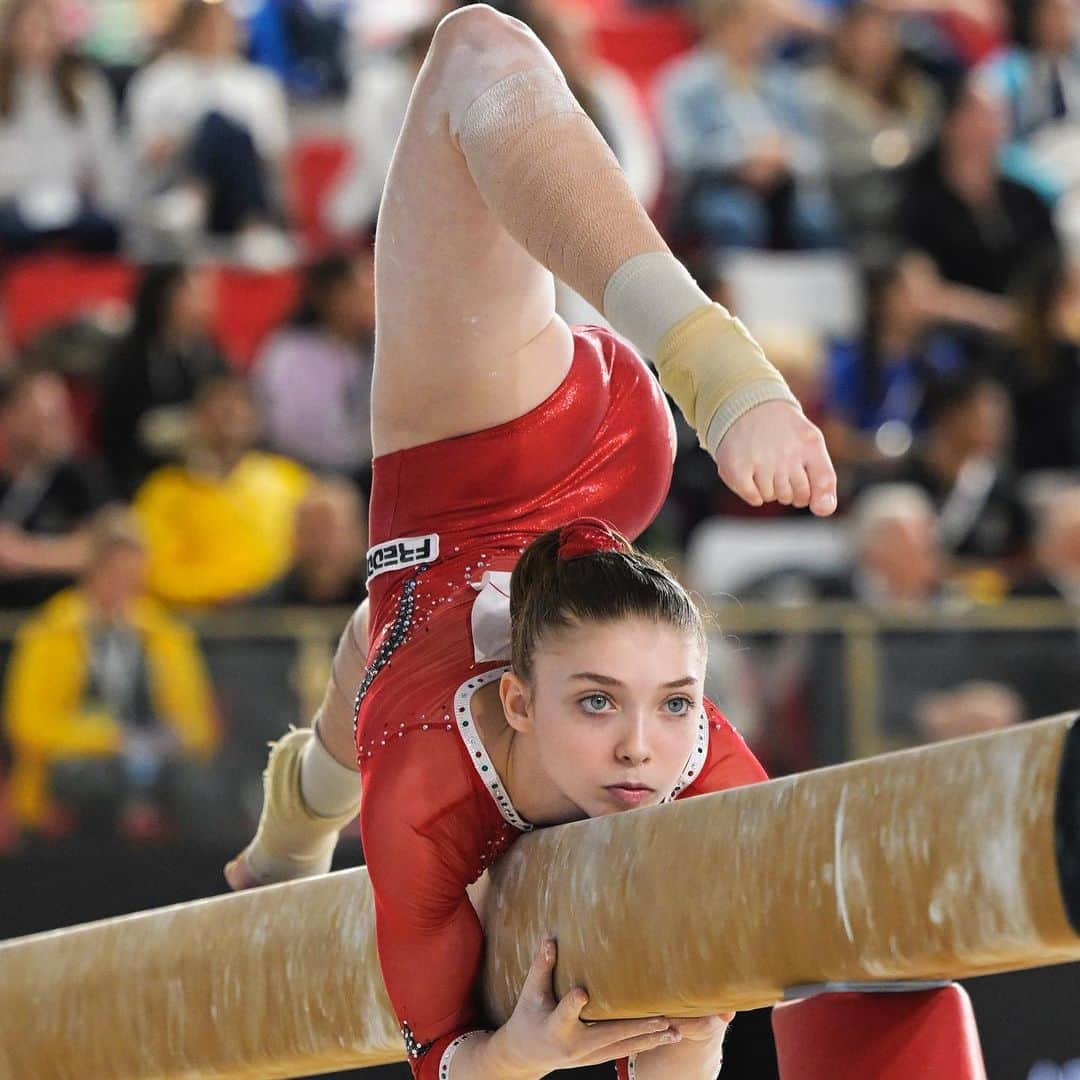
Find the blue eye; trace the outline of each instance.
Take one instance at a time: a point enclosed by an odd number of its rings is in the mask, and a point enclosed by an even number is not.
[[[690,711],[693,705],[692,701],[685,697],[678,697],[667,700],[665,706],[671,715],[683,715]]]
[[[599,693],[592,693],[581,699],[579,703],[587,713],[598,713],[604,711],[611,703],[607,695]]]

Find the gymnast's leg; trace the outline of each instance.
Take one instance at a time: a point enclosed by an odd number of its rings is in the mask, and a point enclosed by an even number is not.
[[[555,316],[550,270],[602,310],[614,327],[657,363],[664,384],[716,459],[723,479],[752,504],[775,499],[829,514],[835,505],[835,477],[818,430],[803,417],[784,382],[737,320],[708,300],[674,258],[634,196],[613,155],[570,93],[552,57],[526,26],[482,4],[453,12],[440,24],[413,93],[381,206],[376,248],[378,334],[373,392],[373,439],[376,455],[490,427],[524,414],[554,390],[569,367],[571,343],[565,327]]]
[[[353,729],[353,701],[365,667],[368,632],[368,604],[365,599],[347,623],[338,644],[324,696],[311,728],[295,729],[274,744],[264,776],[264,806],[256,836],[243,853],[225,867],[225,877],[234,890],[328,872],[339,831],[357,815],[360,803],[360,784]]]

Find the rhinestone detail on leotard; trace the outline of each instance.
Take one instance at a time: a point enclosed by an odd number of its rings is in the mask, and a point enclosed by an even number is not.
[[[461,685],[455,693],[455,720],[473,765],[506,822],[524,832],[532,831],[533,826],[522,817],[513,805],[494,767],[472,719],[470,700],[478,689],[499,679],[510,666],[502,666],[476,676]]]
[[[367,667],[355,697],[353,721],[354,744],[358,737],[359,710],[376,676],[389,661],[392,655],[406,640],[412,623],[415,606],[415,593],[419,576],[429,567],[423,563],[403,585],[394,620],[375,657]]]
[[[703,710],[699,717],[694,749],[691,753],[677,783],[670,794],[663,802],[673,801],[679,793],[699,775],[705,763],[709,742],[709,725],[707,716]]]
[[[433,1044],[431,1041],[425,1044],[420,1043],[415,1037],[407,1021],[401,1024],[401,1032],[409,1059],[415,1060],[424,1056],[431,1048]]]

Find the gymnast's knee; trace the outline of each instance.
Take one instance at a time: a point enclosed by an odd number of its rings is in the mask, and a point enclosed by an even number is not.
[[[485,4],[475,4],[449,13],[439,22],[430,47],[426,65],[437,78],[437,91],[445,95],[452,120],[451,129],[455,127],[454,122],[483,91],[506,76],[531,67],[553,64],[550,55],[532,31],[523,22],[503,14]]]

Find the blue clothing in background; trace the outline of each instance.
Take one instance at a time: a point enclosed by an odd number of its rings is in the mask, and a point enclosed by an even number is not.
[[[961,369],[964,359],[961,345],[946,335],[936,334],[927,339],[920,351],[888,359],[883,362],[878,387],[869,372],[863,342],[833,342],[828,350],[824,405],[828,412],[838,416],[860,431],[874,431],[887,421],[900,421],[916,431],[922,426],[922,408],[928,380],[953,374]]]

